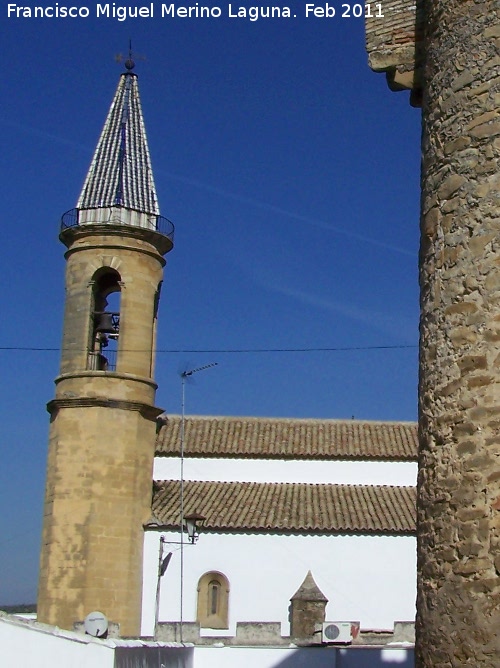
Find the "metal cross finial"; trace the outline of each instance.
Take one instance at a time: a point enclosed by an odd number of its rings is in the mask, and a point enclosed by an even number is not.
[[[135,68],[135,63],[132,57],[132,50],[131,37],[129,40],[129,52],[128,57],[124,64],[127,70],[130,71]]]

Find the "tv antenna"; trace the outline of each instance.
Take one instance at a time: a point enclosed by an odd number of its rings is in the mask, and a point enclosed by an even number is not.
[[[183,603],[184,553],[184,523],[185,519],[184,510],[184,460],[185,438],[185,388],[186,380],[191,378],[195,374],[213,367],[217,366],[218,362],[214,362],[195,368],[188,368],[180,373],[181,381],[181,418],[180,441],[180,581],[180,642],[183,643]]]

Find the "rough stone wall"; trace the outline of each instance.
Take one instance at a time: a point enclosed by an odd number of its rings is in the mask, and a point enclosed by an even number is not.
[[[500,9],[498,0],[426,0],[425,74],[424,79],[421,247],[420,268],[421,297],[420,412],[419,424],[421,445],[418,490],[418,544],[417,667],[443,668],[472,666],[494,668],[500,665],[500,235]]]

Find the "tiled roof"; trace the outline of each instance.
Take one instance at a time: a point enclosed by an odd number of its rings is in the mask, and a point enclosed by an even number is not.
[[[373,422],[352,420],[291,419],[196,416],[185,417],[185,452],[186,456],[209,457],[299,459],[324,459],[392,460],[405,461],[417,460],[417,424],[407,422]],[[156,446],[156,456],[178,456],[180,445],[180,416],[170,416],[158,435]]]
[[[159,215],[159,211],[148,146],[142,113],[136,74],[129,72],[122,74],[81,193],[77,205],[77,209],[91,209],[118,206],[153,215]]]
[[[194,482],[188,481],[184,483],[184,510],[186,515],[196,512],[206,517],[203,531],[236,532],[242,531],[327,534],[334,533],[368,533],[411,534],[415,532],[416,510],[416,493],[413,487],[328,485],[261,483]],[[172,529],[179,526],[179,505],[180,481],[155,482],[152,507],[153,517],[159,527]]]

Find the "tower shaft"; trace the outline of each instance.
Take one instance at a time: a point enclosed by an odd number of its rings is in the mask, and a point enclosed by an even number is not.
[[[500,102],[499,11],[497,0],[428,0],[424,3],[426,32],[423,110],[423,139],[420,280],[421,289],[419,422],[421,447],[418,489],[418,555],[417,664],[418,668],[498,667],[500,649],[498,630],[500,623],[500,375],[499,363],[500,319],[500,275],[498,258],[500,231],[500,139],[499,106]]]

